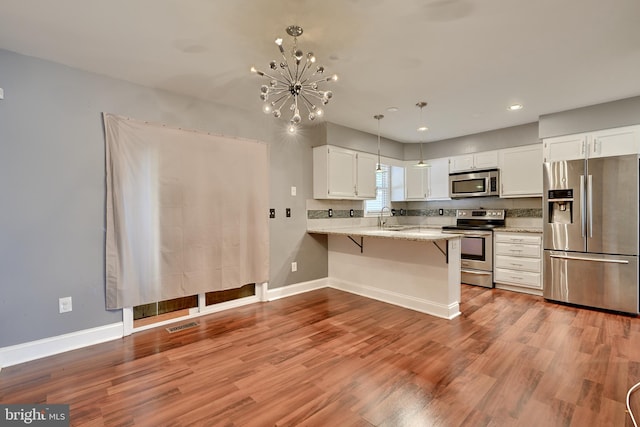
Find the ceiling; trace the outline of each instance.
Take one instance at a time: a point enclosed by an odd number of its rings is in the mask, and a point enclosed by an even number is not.
[[[287,25],[302,25],[304,32],[297,44],[305,52],[311,50],[330,73],[337,73],[340,79],[331,85],[334,97],[326,107],[326,120],[375,134],[377,124],[372,115],[385,114],[380,124],[381,135],[402,142],[428,142],[537,121],[539,115],[640,95],[640,0],[273,0],[113,0],[106,2],[79,0],[4,0],[0,20],[0,48],[133,82],[248,110],[262,108],[258,93],[263,80],[248,71],[252,65],[267,70],[269,61],[279,55],[274,39],[281,36],[287,49],[293,41],[285,32]],[[414,105],[419,101],[428,101],[422,116],[430,131],[418,133],[419,109]],[[506,111],[513,102],[525,105],[521,111]],[[387,107],[398,107],[398,112],[388,112]]]

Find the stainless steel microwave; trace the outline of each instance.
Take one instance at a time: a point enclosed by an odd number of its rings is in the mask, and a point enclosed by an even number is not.
[[[459,198],[478,197],[495,196],[499,196],[499,171],[495,169],[477,171],[454,173],[449,175],[449,192],[451,198]]]

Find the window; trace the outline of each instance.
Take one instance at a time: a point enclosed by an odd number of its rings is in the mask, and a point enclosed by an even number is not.
[[[389,165],[381,164],[382,173],[376,173],[376,200],[365,200],[365,216],[372,216],[379,215],[384,206],[390,208],[390,169]],[[384,213],[390,215],[389,211]]]

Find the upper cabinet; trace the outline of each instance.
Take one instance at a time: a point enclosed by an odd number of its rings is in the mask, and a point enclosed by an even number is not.
[[[438,159],[431,159],[426,162],[429,166],[427,169],[427,177],[428,187],[427,200],[450,200],[449,193],[449,158],[440,158]]]
[[[640,153],[640,126],[630,126],[621,128],[611,129],[593,132],[591,136],[590,141],[588,157],[592,158],[601,157],[608,157],[622,155]]]
[[[542,162],[542,144],[536,144],[499,150],[500,190],[500,197],[508,198],[519,197],[538,197],[542,196],[543,187]]]
[[[489,151],[470,154],[451,157],[449,164],[449,172],[452,173],[469,171],[487,169],[493,169],[498,167],[498,150],[492,150],[494,151]]]
[[[543,157],[546,162],[553,161],[570,160],[588,158],[606,157],[629,154],[635,154],[640,152],[640,126],[637,125],[585,133],[549,138],[543,140]]]
[[[375,155],[337,147],[325,145],[313,148],[313,176],[314,198],[319,199],[376,199],[376,188],[375,171],[377,160]]]
[[[426,200],[428,193],[428,171],[426,167],[416,167],[416,161],[409,161],[405,163],[405,200],[411,201],[412,200]]]
[[[429,167],[416,167],[417,161],[406,161],[402,176],[400,176],[400,171],[396,167],[395,176],[392,170],[392,187],[396,189],[396,183],[398,183],[397,191],[392,192],[392,201],[414,201],[449,200],[448,185],[448,178],[449,158],[442,158],[440,159],[433,159],[424,161]],[[402,195],[399,183],[402,183]]]

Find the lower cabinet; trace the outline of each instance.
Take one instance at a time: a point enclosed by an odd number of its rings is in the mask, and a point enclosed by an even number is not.
[[[495,232],[494,237],[494,277],[495,287],[538,295],[542,295],[542,255],[541,234],[537,233],[505,232]]]

